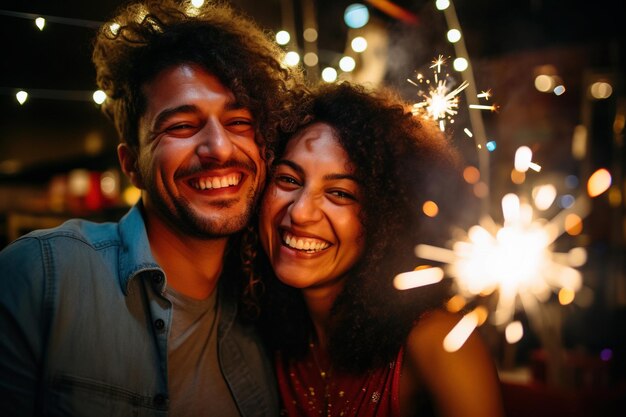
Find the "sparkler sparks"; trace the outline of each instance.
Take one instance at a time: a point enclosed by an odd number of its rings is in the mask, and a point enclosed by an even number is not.
[[[452,117],[458,113],[459,103],[460,100],[458,96],[469,84],[467,81],[462,82],[457,88],[452,88],[454,81],[447,73],[442,77],[442,67],[445,68],[446,59],[441,54],[430,66],[433,70],[433,82],[423,77],[421,73],[416,75],[417,83],[410,79],[406,80],[419,88],[427,87],[418,91],[418,95],[425,100],[415,103],[412,110],[414,115],[423,115],[423,117],[432,119],[439,122],[441,130],[445,130],[445,125],[446,121],[453,123]]]
[[[398,275],[394,283],[398,289],[406,289],[438,282],[438,278],[445,273],[454,280],[458,295],[467,301],[478,301],[491,295],[497,302],[491,320],[497,326],[507,328],[507,339],[513,343],[521,338],[517,330],[515,338],[510,334],[515,311],[523,309],[528,312],[535,311],[554,294],[558,294],[561,303],[570,303],[582,287],[582,275],[576,268],[582,266],[586,260],[585,248],[574,248],[565,253],[553,252],[552,245],[564,232],[572,233],[572,218],[576,218],[576,226],[580,228],[582,220],[590,211],[590,200],[585,196],[579,197],[571,207],[560,212],[550,220],[539,217],[531,204],[523,201],[515,194],[507,194],[502,200],[503,225],[499,225],[489,216],[484,217],[481,221],[464,232],[464,236],[451,245],[451,249],[421,244],[414,249],[417,257],[443,263],[443,267],[420,268],[416,271]],[[450,333],[444,342],[444,348],[450,352],[461,347],[473,329],[483,323],[468,313]],[[600,170],[589,179],[589,196],[598,196],[610,187],[610,174],[605,170]],[[543,186],[535,195],[535,205],[542,211],[554,197],[547,186]],[[609,179],[597,180],[608,176]]]
[[[417,82],[407,78],[408,82],[419,88],[418,94],[423,100],[414,104],[412,110],[413,114],[432,119],[439,123],[440,128],[443,132],[447,123],[454,123],[453,116],[458,115],[460,99],[459,94],[469,86],[469,81],[464,81],[454,89],[456,82],[445,70],[447,60],[442,54],[432,61],[430,68],[434,70],[432,80],[424,77],[422,74],[418,73],[416,77]],[[470,105],[469,108],[486,109],[493,111],[497,110],[496,104],[487,106],[485,105]],[[489,91],[482,91],[476,97],[488,100],[491,96],[491,92]]]

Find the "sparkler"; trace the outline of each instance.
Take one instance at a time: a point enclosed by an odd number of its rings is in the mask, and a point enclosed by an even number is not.
[[[418,96],[424,99],[414,104],[413,103],[412,114],[432,119],[439,123],[440,130],[445,131],[446,122],[453,123],[454,121],[453,117],[458,113],[460,99],[459,94],[469,86],[469,81],[464,81],[455,88],[453,87],[456,83],[454,79],[445,71],[447,59],[440,55],[432,61],[430,68],[434,70],[432,79],[426,78],[419,72],[416,76],[416,81],[409,79],[406,80],[413,85],[419,88]],[[498,107],[495,105],[470,105],[469,108],[495,111]],[[490,91],[483,91],[476,96],[488,100],[491,95]],[[467,134],[471,137],[471,133]]]
[[[557,291],[560,299],[572,301],[574,294],[582,288],[582,275],[576,268],[586,263],[586,251],[582,248],[574,248],[565,253],[554,252],[551,245],[563,234],[579,226],[591,207],[586,196],[579,197],[571,208],[563,210],[550,220],[539,217],[531,204],[525,202],[516,194],[507,194],[502,200],[503,224],[499,225],[489,216],[485,216],[478,224],[473,226],[448,248],[420,244],[414,249],[417,257],[443,263],[445,267],[423,267],[418,270],[398,275],[394,283],[398,289],[407,289],[438,282],[445,273],[454,280],[458,294],[466,303],[472,300],[477,301],[489,296],[496,296],[497,302],[491,321],[497,326],[506,328],[507,339],[511,344],[520,339],[519,322],[513,321],[514,313],[520,309],[530,312],[535,311]],[[444,344],[445,349],[451,351],[459,349],[474,328],[483,323],[475,318],[467,318],[472,312],[467,314],[449,334]],[[610,187],[611,181],[609,171],[599,170],[588,180],[588,194],[594,197],[600,195]],[[545,210],[554,200],[556,193],[551,192],[552,186],[537,187],[535,195],[535,206]]]

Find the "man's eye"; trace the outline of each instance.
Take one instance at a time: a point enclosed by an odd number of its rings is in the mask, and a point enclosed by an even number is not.
[[[194,129],[194,126],[190,124],[183,123],[181,124],[174,125],[172,126],[167,128],[166,131],[171,132],[179,132],[191,129]]]
[[[253,132],[253,123],[248,120],[237,120],[227,123],[226,128],[231,132],[237,134],[249,134]]]

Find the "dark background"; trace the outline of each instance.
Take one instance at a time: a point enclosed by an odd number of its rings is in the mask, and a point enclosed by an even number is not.
[[[555,246],[562,252],[579,245],[588,248],[589,260],[582,270],[586,287],[593,291],[595,301],[588,307],[563,306],[562,342],[569,352],[582,352],[593,364],[593,372],[608,372],[606,383],[590,382],[585,387],[611,393],[607,386],[623,384],[625,348],[624,325],[626,298],[625,243],[626,225],[623,128],[626,105],[624,89],[626,58],[625,1],[617,0],[598,2],[575,0],[457,0],[455,5],[479,90],[491,89],[500,112],[483,114],[488,138],[497,142],[497,148],[490,156],[490,215],[500,221],[500,197],[509,192],[527,193],[534,184],[553,182],[560,193],[585,194],[585,180],[596,168],[605,167],[613,174],[614,194],[622,198],[610,200],[606,193],[593,201],[591,214],[585,220],[583,234],[561,238]],[[115,131],[90,98],[95,86],[95,73],[90,60],[93,25],[111,18],[120,1],[4,0],[0,2],[1,57],[0,62],[0,248],[13,238],[12,219],[32,219],[22,224],[23,231],[76,215],[106,219],[116,218],[127,206],[87,211],[67,206],[54,210],[49,203],[51,181],[78,168],[96,172],[117,169]],[[400,91],[407,100],[415,99],[415,89],[405,81],[418,71],[427,71],[431,60],[439,54],[454,55],[445,37],[448,25],[431,0],[399,0],[395,2],[417,17],[417,24],[402,23],[367,3],[373,20],[387,32],[388,45],[377,57],[386,69],[381,82]],[[314,6],[319,35],[317,46],[324,65],[336,65],[336,58],[343,53],[350,33],[343,22],[343,12],[350,1],[316,0]],[[290,24],[301,33],[305,0],[232,0],[233,4],[249,14],[272,33]],[[515,186],[509,179],[515,150],[523,144],[533,149],[535,161],[543,167],[542,173],[529,173],[526,185]],[[500,361],[535,365],[541,364],[530,355],[540,344],[531,332],[514,350],[495,349]],[[536,91],[533,80],[543,65],[553,65],[567,89],[561,97]],[[467,124],[467,114],[461,111],[450,134],[470,164],[476,164],[476,149],[461,132]],[[28,13],[80,20],[79,25],[49,21],[43,31],[39,31],[32,20],[7,15],[1,11]],[[582,160],[572,157],[572,142],[576,126],[584,126],[588,131],[587,150]],[[604,101],[591,99],[589,85],[598,80],[610,81],[614,93]],[[614,355],[608,371],[593,360],[605,348],[611,348]],[[25,105],[19,106],[14,94],[21,88],[32,93]],[[580,185],[568,191],[562,181],[569,175],[577,176]],[[590,370],[581,366],[572,371],[582,381]],[[283,13],[286,3],[293,8],[293,20]],[[302,35],[295,35],[299,47],[303,45]],[[559,209],[555,207],[547,216],[554,216]]]

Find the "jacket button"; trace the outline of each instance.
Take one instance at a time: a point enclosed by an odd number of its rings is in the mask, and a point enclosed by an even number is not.
[[[162,394],[158,394],[154,396],[153,401],[154,405],[159,407],[164,405],[166,401],[166,397]]]
[[[165,326],[165,324],[163,320],[161,319],[157,319],[154,321],[154,325],[157,330],[163,330],[163,329]]]
[[[154,284],[160,284],[163,282],[164,278],[162,273],[157,271],[156,271],[152,273],[151,278]]]

